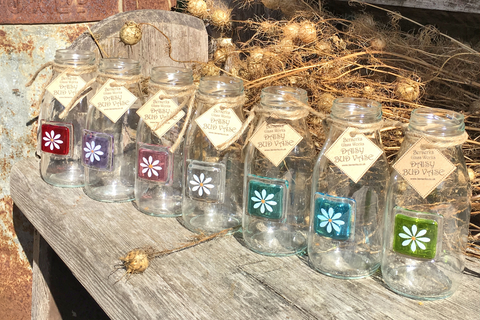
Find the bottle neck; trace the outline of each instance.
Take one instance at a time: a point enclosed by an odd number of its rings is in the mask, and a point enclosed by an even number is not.
[[[140,64],[137,60],[118,58],[107,58],[100,61],[99,69],[100,73],[107,75],[105,76],[126,77],[136,76],[140,75]]]
[[[74,68],[84,66],[93,66],[95,63],[95,55],[93,52],[84,50],[62,49],[56,51],[54,60],[55,64],[62,66],[66,66]]]

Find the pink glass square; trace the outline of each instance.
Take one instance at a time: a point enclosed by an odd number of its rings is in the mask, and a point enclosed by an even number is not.
[[[140,148],[138,155],[138,176],[139,178],[157,182],[166,182],[168,179],[169,154],[166,152],[155,151],[150,149]]]
[[[61,125],[47,124],[43,123],[41,128],[42,132],[41,145],[41,150],[44,152],[50,153],[58,155],[68,155],[70,151],[70,130],[69,126],[65,125]]]

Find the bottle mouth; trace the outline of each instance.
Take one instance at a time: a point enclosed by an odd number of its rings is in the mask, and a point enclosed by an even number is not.
[[[141,66],[139,61],[131,59],[125,58],[104,58],[100,60],[99,69],[103,73],[119,75],[136,75],[140,74],[140,70]]]
[[[373,123],[381,121],[382,117],[382,108],[380,103],[376,101],[367,99],[359,98],[345,97],[347,98],[339,98],[334,100],[333,105],[331,111],[331,116],[339,120],[343,120],[355,122],[360,123]]]
[[[244,91],[243,85],[243,81],[239,79],[234,77],[224,76],[208,76],[200,79],[199,89],[200,93],[213,96],[225,97],[229,97],[241,95]]]
[[[286,110],[296,110],[301,107],[295,101],[295,100],[301,103],[306,104],[308,103],[308,99],[307,92],[302,89],[294,87],[282,86],[273,86],[262,89],[261,94],[261,103],[262,107],[279,108]]]
[[[463,134],[465,130],[464,115],[454,111],[438,108],[420,108],[412,111],[408,129],[416,130],[429,135],[444,136],[455,136]]]
[[[55,55],[54,62],[56,63],[65,65],[92,64],[92,66],[95,62],[95,53],[91,51],[84,50],[70,49],[57,49]]]
[[[173,85],[189,85],[193,83],[193,74],[192,70],[186,68],[163,66],[160,66],[152,68],[151,73],[151,81],[158,84]]]

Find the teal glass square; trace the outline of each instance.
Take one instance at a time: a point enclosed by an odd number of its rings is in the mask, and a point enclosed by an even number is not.
[[[393,243],[393,250],[398,253],[417,258],[427,259],[431,259],[435,258],[437,249],[438,227],[437,220],[420,218],[401,214],[396,214],[395,217]],[[424,215],[427,213],[418,212],[420,214]],[[411,211],[414,215],[417,212]]]
[[[347,198],[333,196],[317,192],[315,195],[314,210],[314,231],[319,235],[337,240],[344,241],[350,239],[353,235],[356,204],[355,200]]]
[[[282,180],[278,180],[279,183],[275,183],[277,179],[271,179],[271,184],[268,178],[259,177],[262,181],[254,179],[250,179],[248,183],[248,210],[249,214],[269,219],[281,219],[283,215],[283,211],[286,186],[286,181]]]

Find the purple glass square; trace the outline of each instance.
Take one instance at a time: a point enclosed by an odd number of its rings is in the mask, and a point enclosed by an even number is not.
[[[165,182],[168,180],[169,168],[169,153],[164,151],[155,151],[150,149],[140,148],[138,155],[138,178],[159,182]]]
[[[85,166],[99,170],[111,170],[112,165],[113,161],[113,136],[103,133],[84,130],[84,133],[82,143],[83,155],[82,159]]]

